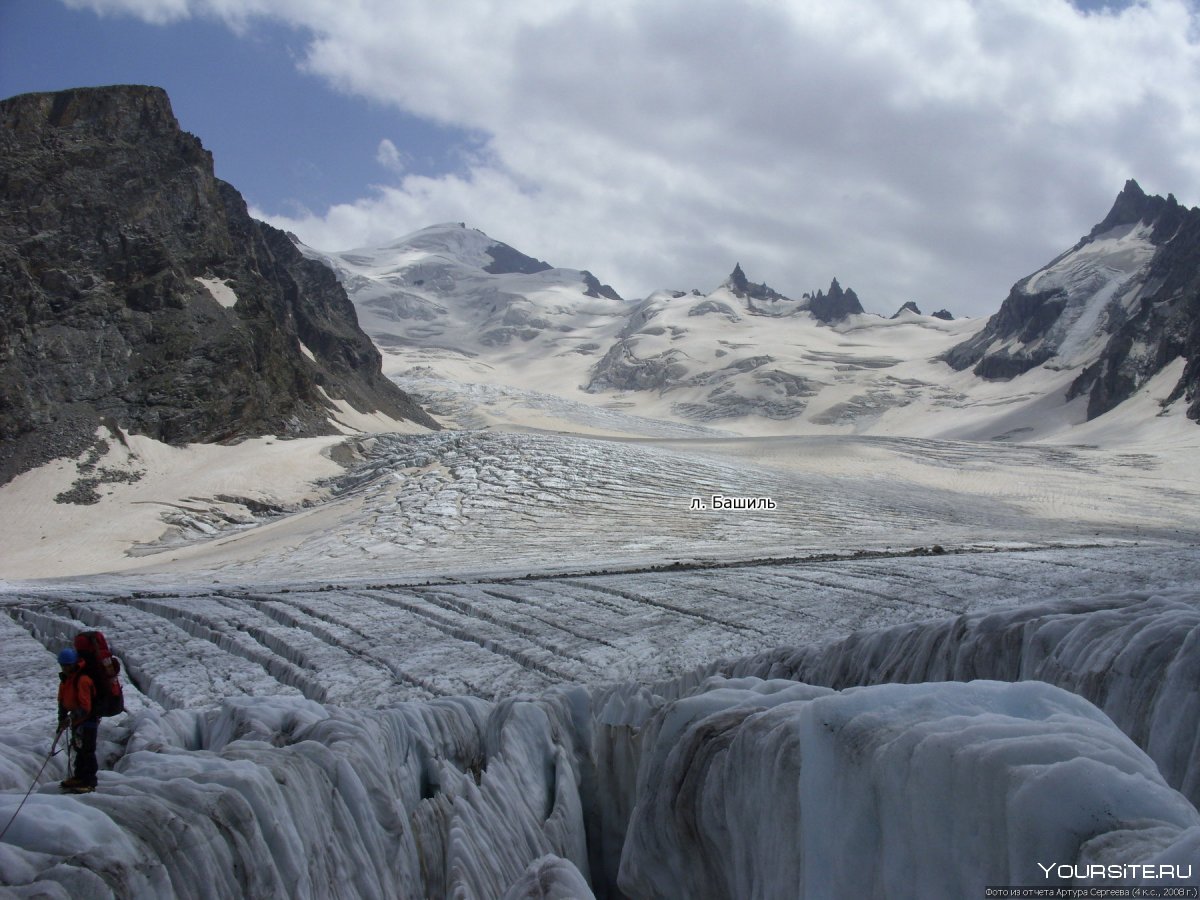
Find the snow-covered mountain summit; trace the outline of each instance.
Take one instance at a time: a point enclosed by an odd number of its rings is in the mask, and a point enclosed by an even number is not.
[[[527,359],[573,352],[588,353],[589,333],[624,315],[627,305],[617,292],[586,271],[560,269],[526,255],[460,222],[427,227],[383,246],[329,253],[298,245],[305,255],[330,264],[355,302],[363,328],[383,347],[421,347],[467,358],[485,355],[502,357],[516,348]]]

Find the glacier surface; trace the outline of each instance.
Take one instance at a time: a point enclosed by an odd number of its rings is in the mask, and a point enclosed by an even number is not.
[[[7,822],[48,751],[48,718],[31,715],[59,640],[84,625],[100,625],[126,647],[130,714],[103,726],[101,790],[84,798],[61,796],[49,783],[34,792],[0,844],[0,880],[14,896],[565,897],[963,897],[995,884],[1047,883],[1037,866],[1153,866],[1183,873],[1200,852],[1195,751],[1200,600],[1190,588],[1200,564],[1186,547],[1126,547],[844,560],[675,572],[582,576],[442,586],[465,599],[472,591],[505,593],[512,606],[476,607],[457,632],[442,631],[442,661],[414,660],[399,636],[421,617],[377,587],[347,596],[280,586],[274,593],[130,592],[48,585],[5,595],[4,730],[0,742],[0,819]],[[562,672],[470,631],[505,624],[548,650],[548,627],[535,625],[538,610],[577,632],[573,649],[562,632],[555,647]],[[673,614],[664,597],[699,597],[707,592],[743,591],[739,617],[681,605],[658,638],[636,641],[637,627]],[[471,674],[470,646],[507,660],[511,673],[486,689],[495,668]],[[607,604],[608,622],[564,622],[589,592]],[[384,616],[354,618],[374,598],[402,618],[392,637],[381,632]],[[404,678],[404,671],[453,671],[455,652],[466,684]],[[627,656],[629,680],[600,685],[615,652]],[[687,631],[686,622],[706,631],[666,661],[658,655]],[[790,647],[747,657],[770,628]],[[634,614],[628,637],[610,641],[610,624]],[[847,618],[839,590],[857,595],[859,611]],[[722,645],[736,657],[703,664]],[[863,587],[887,583],[892,593],[870,596]],[[53,758],[49,778],[62,776],[61,757]],[[1003,582],[1008,591],[982,592],[981,585]],[[1111,589],[1095,597],[1097,578]]]

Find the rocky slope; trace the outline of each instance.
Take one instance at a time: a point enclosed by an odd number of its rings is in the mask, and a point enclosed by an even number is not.
[[[117,86],[18,96],[0,102],[0,368],[0,481],[52,458],[77,455],[87,448],[102,423],[172,443],[223,441],[270,433],[293,436],[339,433],[337,414],[375,412],[437,428],[432,419],[380,373],[380,354],[358,327],[353,306],[329,269],[305,259],[283,233],[250,218],[239,192],[214,176],[212,157],[195,137],[180,129],[164,91],[150,86]]]
[[[1187,366],[1168,400],[1187,399],[1189,418],[1200,419],[1200,209],[1183,207],[1172,197],[1147,196],[1135,181],[1129,180],[1107,216],[1071,249],[1015,285],[997,313],[977,335],[952,349],[944,359],[957,370],[972,368],[975,374],[986,379],[1010,379],[1036,368],[1079,371],[1067,392],[1067,400],[1085,396],[1089,420],[1115,408],[1176,359],[1185,358]]]

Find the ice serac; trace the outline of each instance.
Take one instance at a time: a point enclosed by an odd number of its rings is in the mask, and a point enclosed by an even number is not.
[[[977,679],[1046,681],[1082,696],[1101,709],[1154,760],[1169,784],[1200,804],[1200,703],[1193,688],[1200,676],[1200,614],[1191,591],[1168,591],[1131,601],[1127,596],[1102,597],[1087,603],[1057,603],[853,634],[831,645],[780,650],[711,669],[727,675],[795,679],[834,688],[896,682],[926,682]]]
[[[1149,759],[1084,699],[1043,683],[884,685],[835,692],[746,678],[727,687],[715,678],[708,689],[666,705],[643,729],[637,796],[620,863],[619,888],[630,897],[958,898],[983,895],[987,885],[1046,884],[1038,864],[1101,865],[1126,861],[1121,845],[1152,864],[1193,846],[1200,831],[1200,813],[1164,782]]]
[[[988,884],[1046,884],[1041,865],[1072,866],[1200,866],[1200,812],[1175,786],[1190,784],[1200,707],[1195,698],[1200,631],[1195,601],[1181,593],[1147,598],[1122,596],[860,633],[835,644],[793,649],[714,666],[733,677],[698,672],[661,684],[558,688],[537,696],[495,701],[462,697],[408,702],[381,709],[339,709],[294,696],[246,696],[211,708],[140,712],[107,747],[118,759],[101,773],[101,791],[83,798],[36,792],[0,844],[0,882],[23,896],[167,897],[220,896],[497,898],[612,897],[980,897]],[[7,729],[0,736],[0,821],[10,817],[46,752],[25,730]],[[779,677],[794,671],[826,685]],[[1137,873],[1113,877],[1101,881],[1139,882]]]
[[[0,883],[37,895],[136,898],[203,897],[380,898],[445,897],[480,898],[560,896],[579,885],[588,866],[575,749],[579,741],[570,714],[577,701],[562,695],[496,704],[464,697],[370,712],[327,708],[296,698],[249,698],[210,710],[144,715],[134,724],[127,751],[96,794],[80,799],[51,792],[35,794],[0,844]],[[19,797],[0,793],[0,814],[9,819]],[[0,769],[8,788],[14,767]]]
[[[304,259],[283,233],[250,218],[239,192],[214,176],[212,157],[197,138],[181,130],[164,91],[146,86],[116,86],[17,96],[0,102],[0,295],[0,389],[7,401],[0,413],[0,481],[55,456],[79,454],[102,420],[171,443],[210,442],[271,433],[290,436],[339,433],[331,420],[335,402],[436,428],[435,423],[380,372],[380,354],[358,327],[352,305],[327,269]]]
[[[952,349],[944,358],[955,369],[973,368],[974,373],[986,379],[1010,379],[1037,367],[1079,371],[1068,392],[1068,398],[1086,396],[1088,419],[1109,411],[1131,396],[1170,363],[1181,357],[1187,360],[1186,369],[1168,401],[1187,397],[1189,418],[1200,419],[1200,209],[1183,207],[1172,197],[1148,196],[1135,181],[1128,181],[1105,218],[1072,248],[1014,286],[999,310],[976,336]]]

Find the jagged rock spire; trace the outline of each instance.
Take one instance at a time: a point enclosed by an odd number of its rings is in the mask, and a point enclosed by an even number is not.
[[[827,323],[832,323],[843,319],[850,315],[863,313],[864,309],[853,289],[843,289],[835,277],[831,282],[828,295],[818,291],[816,295],[810,298],[809,305],[809,312],[820,321]]]
[[[1088,237],[1094,237],[1118,226],[1135,224],[1139,222],[1155,225],[1155,241],[1166,239],[1173,235],[1185,211],[1178,203],[1172,193],[1166,197],[1147,195],[1135,179],[1128,179],[1107,215],[1091,232]]]
[[[785,296],[779,293],[764,283],[754,283],[749,281],[741,267],[739,262],[735,266],[730,275],[723,285],[731,290],[735,295],[753,300],[772,302],[789,300]]]
[[[733,270],[727,280],[725,284],[736,292],[748,292],[750,285],[739,262],[736,262]]]

